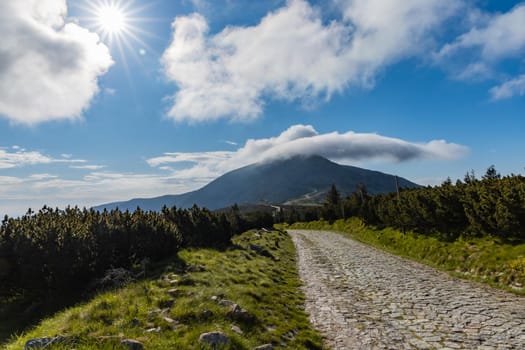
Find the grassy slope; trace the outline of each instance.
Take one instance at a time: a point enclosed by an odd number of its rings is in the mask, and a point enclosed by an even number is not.
[[[187,250],[180,252],[177,258],[156,267],[157,271],[151,273],[154,277],[134,283],[120,290],[99,295],[89,302],[63,311],[7,344],[6,350],[22,349],[28,339],[58,335],[65,336],[72,344],[52,347],[55,349],[125,349],[120,344],[120,339],[131,338],[141,341],[147,349],[206,349],[197,341],[201,333],[219,330],[231,337],[229,344],[223,349],[249,349],[267,343],[273,343],[276,348],[321,349],[321,338],[311,327],[303,309],[304,297],[299,291],[300,281],[297,274],[293,244],[286,233],[250,231],[235,239],[236,246],[223,251],[208,249]],[[220,305],[211,298],[217,295],[238,304],[254,316],[253,320],[235,320],[229,313],[230,307]],[[262,256],[247,248],[249,244],[256,244],[266,249],[277,259]],[[244,334],[240,335],[231,329],[232,325],[240,327]],[[179,289],[175,297],[170,296],[169,289]],[[193,272],[187,266],[202,266]],[[146,332],[153,327],[158,331]],[[167,308],[173,298],[173,306]]]
[[[354,218],[346,220],[339,220],[330,225],[327,221],[321,221],[294,224],[289,228],[332,230],[342,232],[360,241],[395,254],[403,256],[446,271],[457,276],[488,284],[492,286],[519,294],[525,294],[525,244],[512,245],[504,243],[497,239],[489,237],[465,240],[460,239],[453,242],[445,242],[432,237],[410,233],[403,233],[398,230],[388,228],[380,230],[370,227],[366,227],[359,219]]]

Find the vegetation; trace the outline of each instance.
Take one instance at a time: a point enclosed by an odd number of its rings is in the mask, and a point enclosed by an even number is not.
[[[449,180],[436,187],[404,189],[392,194],[370,195],[364,185],[360,185],[349,197],[342,198],[335,185],[330,189],[324,207],[282,207],[273,213],[267,212],[242,214],[236,205],[229,210],[214,212],[194,206],[190,209],[162,208],[161,212],[144,211],[138,208],[134,212],[82,210],[77,208],[55,209],[44,207],[36,213],[31,211],[19,218],[5,217],[0,226],[0,320],[8,320],[0,323],[0,340],[32,323],[37,318],[75,302],[92,297],[102,284],[93,282],[104,280],[109,272],[123,269],[133,275],[146,275],[148,266],[176,256],[182,249],[201,248],[202,264],[219,260],[214,250],[230,246],[232,237],[251,228],[269,226],[275,221],[290,223],[314,221],[297,227],[325,228],[349,232],[357,239],[457,274],[522,293],[525,279],[525,177],[518,175],[501,177],[492,165],[480,180],[472,172],[454,184]],[[294,280],[280,280],[277,267],[266,266],[265,277],[257,272],[259,267],[250,265],[259,261],[244,249],[226,249],[226,257],[237,263],[228,273],[230,280],[217,285],[200,280],[200,290],[236,284],[269,288],[279,281],[287,284]],[[162,286],[154,287],[157,282],[147,281],[135,284],[134,290],[148,289],[144,296],[162,293]],[[237,290],[234,294],[244,306],[257,310],[254,301],[263,298],[257,293],[250,299]],[[195,257],[190,249],[179,255],[192,264]],[[80,339],[88,339],[93,330],[79,333]],[[281,254],[279,247],[281,240],[276,240],[272,249]],[[257,319],[271,320],[267,314],[257,314]],[[207,271],[228,265],[207,266]],[[201,274],[214,281],[215,274]],[[196,305],[192,298],[187,298],[188,305]],[[182,317],[181,325],[191,323]],[[123,309],[126,303],[122,300],[118,307]],[[244,324],[247,334],[252,329]],[[172,316],[179,317],[175,310]]]
[[[481,179],[477,179],[472,172],[467,173],[463,181],[459,180],[454,184],[449,178],[441,186],[401,190],[397,193],[369,195],[364,185],[360,185],[355,192],[343,199],[334,185],[330,190],[323,207],[314,212],[302,212],[285,215],[286,222],[296,228],[326,229],[346,232],[361,241],[397,254],[414,259],[457,275],[486,283],[521,294],[525,293],[525,177],[517,175],[502,177],[492,165]]]
[[[401,190],[400,192],[376,195],[369,195],[364,185],[360,185],[353,194],[342,200],[334,185],[329,192],[324,206],[315,212],[308,212],[310,220],[317,213],[315,220],[322,219],[332,222],[338,219],[353,217],[359,217],[368,225],[372,225],[380,228],[393,227],[405,232],[410,231],[438,238],[442,240],[453,241],[461,237],[483,237],[488,236],[506,241],[519,243],[525,240],[525,176],[513,175],[502,178],[492,165],[481,179],[477,179],[472,172],[467,174],[463,181],[459,180],[454,184],[448,179],[441,186]],[[285,216],[286,222],[306,221],[306,211],[304,213]]]
[[[0,319],[10,319],[9,323],[0,324],[0,339],[47,313],[55,311],[67,303],[78,301],[80,296],[86,297],[92,283],[103,276],[110,269],[122,268],[138,272],[148,262],[160,261],[175,254],[183,247],[219,247],[228,245],[232,236],[260,224],[260,218],[256,216],[247,219],[240,216],[234,207],[229,212],[215,213],[195,206],[191,209],[163,208],[160,213],[143,211],[138,208],[133,212],[116,210],[99,212],[94,210],[71,208],[61,210],[44,207],[36,213],[30,210],[20,218],[4,218],[0,226]]]
[[[296,223],[287,227],[301,229],[330,230],[342,232],[362,242],[390,252],[399,255],[415,260],[448,272],[459,277],[465,278],[484,283],[519,294],[525,294],[525,244],[510,244],[497,237],[459,238],[453,241],[445,241],[436,237],[408,232],[403,232],[397,229],[389,228],[380,229],[365,225],[361,219],[357,218],[345,219],[340,219],[332,223],[323,220],[304,223]]]
[[[219,250],[208,248],[192,248],[181,250],[176,257],[154,264],[147,278],[115,291],[101,294],[84,304],[70,308],[44,321],[37,327],[6,344],[6,350],[22,349],[27,340],[40,337],[60,335],[65,337],[63,345],[57,345],[52,349],[126,349],[119,343],[123,339],[136,339],[143,343],[146,349],[208,349],[199,343],[199,335],[204,332],[222,331],[231,338],[225,349],[251,349],[262,344],[271,343],[277,348],[310,349],[321,349],[321,338],[311,327],[303,309],[304,299],[298,288],[300,284],[297,274],[293,246],[290,238],[283,232],[261,230],[247,232],[233,239],[234,244]],[[222,299],[238,304],[246,313],[240,318],[231,313],[233,307]]]

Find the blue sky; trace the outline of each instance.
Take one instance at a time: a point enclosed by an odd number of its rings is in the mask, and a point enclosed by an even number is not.
[[[320,154],[338,162],[396,174],[422,184],[437,185],[449,176],[457,180],[472,168],[480,177],[492,163],[504,175],[524,172],[525,120],[525,2],[500,0],[440,0],[216,1],[21,0],[0,3],[0,32],[4,41],[0,51],[0,214],[18,215],[46,204],[61,207],[68,205],[89,206],[117,200],[180,193],[196,189],[225,172],[258,161],[301,154]]]

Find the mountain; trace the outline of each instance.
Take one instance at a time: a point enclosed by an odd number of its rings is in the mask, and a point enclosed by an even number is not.
[[[271,204],[321,202],[331,185],[335,184],[341,194],[346,195],[356,190],[358,184],[363,183],[371,194],[391,192],[396,191],[395,176],[352,166],[340,165],[319,156],[312,156],[304,157],[298,156],[293,158],[253,164],[227,173],[198,190],[178,195],[168,195],[152,198],[142,198],[100,205],[93,208],[98,210],[118,208],[122,210],[134,210],[138,207],[144,210],[159,210],[165,205],[169,207],[174,206],[185,208],[195,205],[213,210],[230,206],[235,203],[242,204],[256,204],[264,201]],[[420,186],[399,176],[398,183],[401,188],[412,188]]]

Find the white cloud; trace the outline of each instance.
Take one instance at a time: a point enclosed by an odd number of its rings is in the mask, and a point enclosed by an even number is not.
[[[58,176],[45,173],[41,174],[34,174],[29,176],[28,178],[32,180],[35,180],[40,181],[38,180],[54,179],[58,177]]]
[[[467,147],[442,140],[434,140],[424,143],[417,143],[375,134],[347,132],[343,133],[336,132],[320,134],[310,125],[293,125],[276,137],[261,139],[250,139],[236,151],[183,153],[166,153],[162,156],[152,158],[147,160],[148,164],[153,167],[169,164],[190,162],[194,164],[186,169],[174,171],[173,176],[177,177],[179,173],[185,179],[189,173],[195,179],[199,178],[199,174],[203,174],[203,178],[217,177],[228,171],[253,163],[301,155],[319,155],[337,161],[345,163],[352,163],[377,159],[396,162],[401,162],[413,160],[448,160],[460,158],[468,152]]]
[[[101,165],[73,165],[69,168],[76,169],[94,170],[99,170],[105,168],[105,166]]]
[[[209,180],[184,179],[176,178],[172,175],[164,176],[153,174],[120,173],[104,172],[93,172],[80,179],[70,179],[47,174],[35,174],[24,177],[0,176],[0,216],[7,215],[15,216],[24,214],[29,207],[36,211],[44,205],[62,208],[69,205],[73,206],[88,207],[99,204],[139,197],[152,197],[172,193],[180,193],[199,188],[206,184]]]
[[[441,50],[439,56],[449,56],[463,50],[475,49],[479,50],[479,57],[484,61],[493,62],[505,58],[519,56],[525,48],[525,30],[523,29],[525,21],[525,4],[521,4],[506,13],[492,15],[488,20],[484,19],[481,25],[475,27],[457,38],[453,43],[445,45]]]
[[[451,43],[445,45],[434,56],[435,60],[452,71],[452,76],[457,79],[476,81],[490,79],[497,79],[505,74],[498,72],[499,64],[506,60],[521,60],[525,51],[525,32],[524,28],[525,18],[525,4],[521,3],[505,13],[498,13],[494,14],[484,13],[479,14],[470,29]],[[493,101],[524,94],[524,74],[513,79],[508,80],[489,90]]]
[[[96,78],[105,73],[113,62],[107,47],[99,41],[99,36],[74,23],[66,22],[67,9],[66,0],[19,0],[15,1],[0,1],[0,34],[2,41],[0,48],[0,114],[13,122],[30,125],[50,120],[58,120],[78,118],[89,105],[93,97],[99,90]]]
[[[171,153],[166,153],[162,156],[148,159],[147,162],[151,167],[156,167],[162,164],[177,162],[187,162],[196,163],[205,161],[210,160],[216,161],[220,161],[229,159],[231,152],[225,151],[214,151],[212,152],[207,152],[201,153],[197,152],[187,153],[181,153],[177,152]]]
[[[211,35],[205,18],[198,14],[178,17],[173,22],[173,38],[162,59],[166,76],[177,84],[178,90],[173,97],[173,104],[167,115],[175,120],[198,122],[223,118],[246,121],[255,119],[263,112],[265,97],[289,101],[299,100],[306,104],[318,99],[329,100],[332,94],[343,91],[347,86],[371,87],[377,74],[381,69],[402,59],[425,52],[431,44],[433,29],[457,11],[459,2],[452,0],[387,0],[355,0],[338,2],[343,15],[341,20],[324,23],[319,11],[303,0],[289,0],[287,5],[266,15],[257,25],[249,27],[228,27],[216,34]]]
[[[4,149],[0,149],[0,169],[5,169],[10,168],[21,167],[31,165],[43,164],[60,163],[82,163],[86,161],[84,160],[67,158],[62,158],[58,159],[45,155],[40,152],[36,151],[28,151],[22,148],[18,147],[17,148],[13,147],[16,152],[9,152]]]
[[[494,87],[490,89],[490,93],[493,100],[500,100],[510,98],[517,95],[521,96],[525,95],[525,73],[517,78],[509,80],[498,86]]]
[[[459,158],[468,151],[466,147],[438,140],[422,143],[409,142],[404,140],[371,134],[349,132],[343,133],[334,132],[321,134],[309,125],[294,125],[275,137],[248,140],[235,151],[223,151],[184,153],[169,153],[146,160],[155,170],[149,173],[123,173],[107,171],[96,171],[97,166],[72,164],[86,161],[72,158],[57,158],[34,151],[20,149],[10,151],[0,148],[0,168],[11,168],[39,164],[60,164],[64,166],[92,170],[81,177],[67,177],[46,172],[35,173],[25,176],[0,176],[0,214],[19,215],[25,213],[28,207],[39,210],[43,205],[63,207],[69,205],[88,206],[140,197],[153,197],[168,194],[176,194],[198,189],[226,172],[252,163],[301,155],[320,155],[342,163],[366,162],[376,160],[391,162],[401,162],[413,160],[445,160]]]

